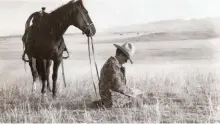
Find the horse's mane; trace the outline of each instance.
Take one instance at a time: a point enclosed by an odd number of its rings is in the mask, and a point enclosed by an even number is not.
[[[66,10],[68,8],[69,10],[69,7],[73,7],[74,5],[78,5],[79,4],[83,6],[84,8],[84,5],[82,1],[83,0],[79,0],[75,2],[73,2],[72,0],[67,3],[60,6],[56,9],[51,12],[50,14],[52,14],[56,15],[60,13],[61,13],[62,15],[62,9],[63,11],[66,7]],[[61,11],[61,12],[60,12],[60,11]]]

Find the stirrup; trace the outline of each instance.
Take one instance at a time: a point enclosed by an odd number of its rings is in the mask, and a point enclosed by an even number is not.
[[[63,55],[63,59],[65,59],[69,58],[69,53],[66,49],[67,56],[65,58]]]
[[[29,60],[25,59],[25,53],[23,53],[22,58],[23,61],[25,62],[29,62]]]

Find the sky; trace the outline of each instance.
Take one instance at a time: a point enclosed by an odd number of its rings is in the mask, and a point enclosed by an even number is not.
[[[181,19],[201,18],[210,17],[220,17],[220,0],[83,0],[85,6],[89,12],[89,14],[95,25],[98,33],[115,27],[126,26],[134,24],[142,24],[154,21],[164,20]],[[0,0],[0,36],[9,35],[16,35],[23,34],[24,30],[25,22],[29,15],[34,12],[40,10],[42,6],[47,7],[46,11],[49,12],[55,9],[61,5],[66,3],[70,0]],[[76,32],[80,30],[72,27],[68,29],[68,32]]]

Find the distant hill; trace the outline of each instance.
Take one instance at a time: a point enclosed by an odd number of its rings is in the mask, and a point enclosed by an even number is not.
[[[148,23],[144,24],[138,24],[129,26],[119,27],[107,30],[110,32],[144,32],[148,33],[165,32],[184,32],[191,31],[189,32],[196,31],[211,31],[216,32],[220,34],[220,18],[204,18],[200,19],[195,19],[185,20],[181,19],[173,20],[164,20],[153,22]]]
[[[123,27],[120,27],[109,30],[109,32],[118,33],[121,35],[123,35],[127,33],[135,33],[139,34],[139,36],[131,38],[129,38],[129,40],[140,41],[145,40],[149,41],[166,40],[179,40],[200,39],[207,39],[216,37],[220,36],[220,18],[204,18],[202,19],[195,19],[185,20],[181,19],[175,20],[166,20],[148,23],[146,24],[140,24]]]
[[[119,41],[117,42],[127,42],[125,41],[130,42],[137,42],[154,41],[169,41],[186,40],[201,40],[217,37],[219,36],[214,33],[210,32],[173,32],[175,33],[167,32],[162,32],[158,33],[154,33],[139,35],[129,38],[122,39]]]

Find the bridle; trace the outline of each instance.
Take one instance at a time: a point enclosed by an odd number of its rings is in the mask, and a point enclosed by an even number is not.
[[[95,25],[92,23],[94,22],[89,23],[88,19],[85,17],[84,13],[81,9],[81,7],[80,9],[77,5],[76,7],[81,14],[80,14],[85,22],[86,25],[83,27],[84,31],[83,34],[86,34],[87,36],[86,31],[91,31],[88,33],[92,33],[91,30],[91,26]]]

